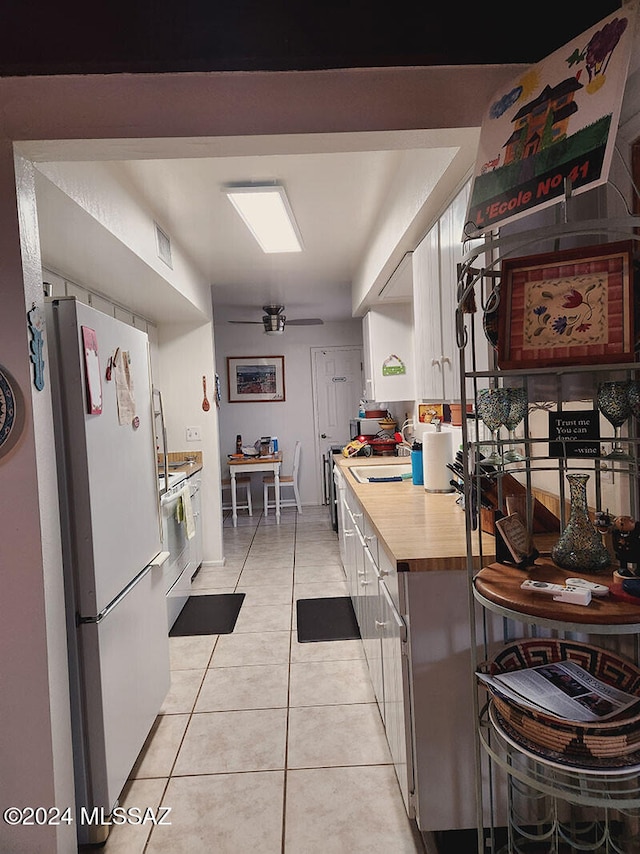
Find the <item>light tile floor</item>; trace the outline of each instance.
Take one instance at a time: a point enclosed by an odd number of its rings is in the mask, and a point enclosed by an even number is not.
[[[171,807],[170,826],[147,824],[115,826],[103,851],[107,854],[281,854],[424,854],[423,841],[406,815],[359,640],[301,644],[297,642],[295,603],[296,598],[347,595],[336,536],[331,528],[326,507],[284,510],[279,527],[272,516],[239,517],[237,529],[224,520],[225,568],[203,568],[194,580],[193,594],[242,592],[246,594],[234,632],[228,635],[170,638],[172,686],[123,794],[124,807]]]

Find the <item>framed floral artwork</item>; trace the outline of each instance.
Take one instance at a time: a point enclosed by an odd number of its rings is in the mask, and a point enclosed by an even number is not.
[[[513,259],[505,259],[502,263],[498,317],[498,364],[501,369],[513,369],[629,362],[634,358],[632,259],[632,241],[625,241]]]

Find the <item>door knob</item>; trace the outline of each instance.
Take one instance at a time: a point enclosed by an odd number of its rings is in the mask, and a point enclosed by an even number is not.
[[[327,437],[325,433],[322,433],[320,437],[324,439],[325,438]]]

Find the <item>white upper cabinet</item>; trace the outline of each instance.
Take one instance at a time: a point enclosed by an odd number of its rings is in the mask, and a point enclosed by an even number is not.
[[[415,376],[413,351],[412,306],[408,303],[398,303],[370,310],[363,319],[363,335],[365,395],[368,400],[387,402],[413,400],[415,395]]]
[[[443,351],[440,291],[440,272],[439,227],[436,223],[414,250],[413,256],[414,270],[414,332],[416,367],[416,399],[441,401],[444,394],[444,383],[442,373],[442,355]]]
[[[460,376],[459,353],[456,341],[455,318],[457,303],[457,268],[463,256],[462,237],[470,189],[469,181],[415,249],[413,255],[413,281],[416,370],[416,399],[431,401],[455,401],[460,399]],[[478,367],[479,371],[488,367],[488,347],[480,347],[479,352],[483,350]],[[477,317],[481,335],[481,315],[479,304]]]

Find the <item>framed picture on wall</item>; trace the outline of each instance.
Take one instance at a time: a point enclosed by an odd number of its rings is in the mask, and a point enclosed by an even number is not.
[[[629,362],[634,358],[632,263],[632,241],[623,241],[520,258],[503,260],[498,311],[498,364],[501,369],[513,369]]]
[[[247,357],[227,357],[227,367],[229,402],[285,402],[284,356],[249,356]]]

